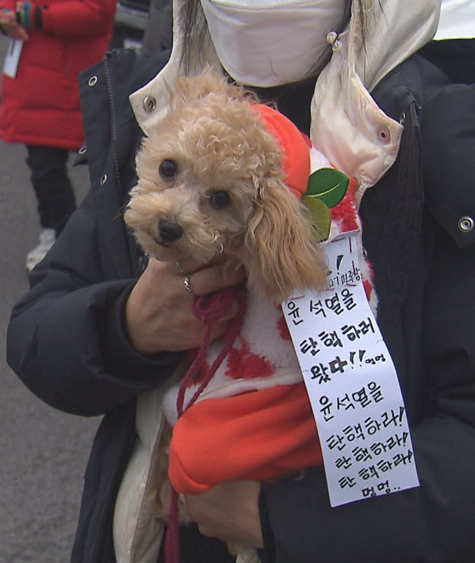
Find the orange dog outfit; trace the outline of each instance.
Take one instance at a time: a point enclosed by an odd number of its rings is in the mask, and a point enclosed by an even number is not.
[[[206,359],[199,371],[190,381],[186,376],[180,389],[174,388],[166,395],[164,407],[167,418],[174,429],[170,445],[169,476],[175,491],[186,494],[204,493],[223,481],[238,479],[247,480],[269,480],[306,468],[322,465],[323,461],[315,422],[298,362],[281,308],[248,290],[246,297],[246,311],[234,341],[223,358],[223,345],[221,341],[211,343],[206,351]],[[278,141],[283,152],[283,163],[287,186],[299,198],[306,193],[311,169],[310,147],[307,139],[286,117],[269,107],[257,104],[253,107],[263,120],[267,129]],[[353,199],[354,185],[350,181],[350,189],[342,201],[331,210],[332,229],[339,232],[358,229],[358,221]],[[331,167],[325,157],[312,148],[325,163],[322,167]],[[209,373],[218,364],[216,372]],[[366,289],[372,291],[369,282]]]

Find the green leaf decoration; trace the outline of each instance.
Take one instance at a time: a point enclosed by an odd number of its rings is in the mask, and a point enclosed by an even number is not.
[[[330,233],[331,223],[331,216],[328,208],[317,196],[303,196],[302,201],[309,210],[312,218],[314,222],[318,238],[321,241],[328,239]]]
[[[318,198],[329,208],[334,207],[343,200],[349,185],[349,178],[341,172],[332,168],[323,168],[314,172],[309,179],[306,197],[311,196]]]

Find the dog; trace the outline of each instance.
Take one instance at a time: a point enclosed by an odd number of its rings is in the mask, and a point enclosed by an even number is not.
[[[170,102],[168,112],[143,142],[136,159],[138,181],[132,192],[123,218],[144,252],[160,261],[177,263],[191,257],[204,265],[217,258],[226,262],[230,268],[242,265],[247,273],[245,314],[234,341],[222,359],[223,341],[209,342],[205,362],[190,372],[191,376],[182,388],[183,416],[177,408],[178,386],[169,394],[164,409],[173,431],[170,447],[170,478],[176,490],[186,494],[200,493],[227,479],[272,479],[309,466],[322,464],[315,425],[294,350],[279,306],[297,289],[321,290],[326,286],[328,268],[320,246],[318,229],[299,197],[305,191],[309,173],[309,148],[306,139],[284,116],[271,107],[261,104],[253,94],[231,83],[209,68],[196,78],[181,77],[169,88]],[[282,451],[279,440],[269,440],[267,425],[273,426],[277,438],[281,432],[294,432],[292,451]],[[200,476],[210,468],[210,480],[201,481],[193,472],[197,463]],[[213,405],[214,425],[205,427],[210,415],[207,404]],[[286,429],[294,420],[297,412],[299,420],[298,430]],[[268,453],[261,447],[264,442],[275,446]],[[218,429],[227,429],[229,435],[221,437]],[[233,418],[237,411],[246,416]],[[206,398],[221,399],[209,403]],[[228,461],[221,459],[229,452]]]
[[[181,78],[170,91],[170,112],[144,142],[137,158],[138,184],[132,191],[125,218],[145,252],[161,261],[175,262],[190,256],[204,264],[222,254],[243,264],[248,274],[248,285],[271,301],[279,303],[288,298],[295,288],[322,288],[326,282],[326,264],[316,241],[315,227],[305,208],[288,188],[282,162],[282,150],[254,108],[252,96],[243,89],[230,84],[220,76],[209,70],[197,78]]]

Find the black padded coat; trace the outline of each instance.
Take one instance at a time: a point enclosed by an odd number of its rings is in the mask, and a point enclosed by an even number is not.
[[[475,84],[453,84],[450,77],[417,54],[395,70],[381,82],[372,95],[387,113],[405,125],[398,159],[382,181],[365,194],[361,207],[365,248],[373,267],[379,302],[378,322],[396,366],[408,414],[421,487],[332,509],[329,504],[324,472],[309,472],[304,479],[263,485],[261,513],[266,546],[261,559],[278,563],[471,563],[475,562],[475,334],[472,324],[475,317]],[[122,326],[123,303],[141,270],[141,256],[125,229],[120,212],[135,181],[134,155],[141,136],[126,96],[152,78],[165,61],[165,54],[155,60],[137,52],[121,51],[107,55],[105,60],[82,75],[83,109],[92,189],[43,263],[31,275],[31,289],[14,308],[8,335],[8,362],[32,392],[55,408],[84,416],[105,415],[95,439],[86,473],[84,494],[72,559],[73,563],[113,563],[112,519],[115,496],[135,439],[134,419],[136,394],[160,385],[181,358],[177,353],[145,358],[137,354],[128,342]]]

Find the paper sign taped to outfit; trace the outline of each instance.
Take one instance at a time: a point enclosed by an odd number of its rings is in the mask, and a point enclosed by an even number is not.
[[[6,56],[4,62],[3,73],[13,79],[16,77],[18,67],[21,53],[23,46],[23,40],[19,39],[10,39],[9,42]]]
[[[303,294],[296,294],[282,305],[303,375],[316,421],[322,450],[331,506],[337,506],[359,500],[412,488],[419,485],[411,439],[404,405],[395,368],[365,295],[358,257],[355,233],[348,233],[324,245],[330,271],[328,289],[318,293],[308,291]]]

